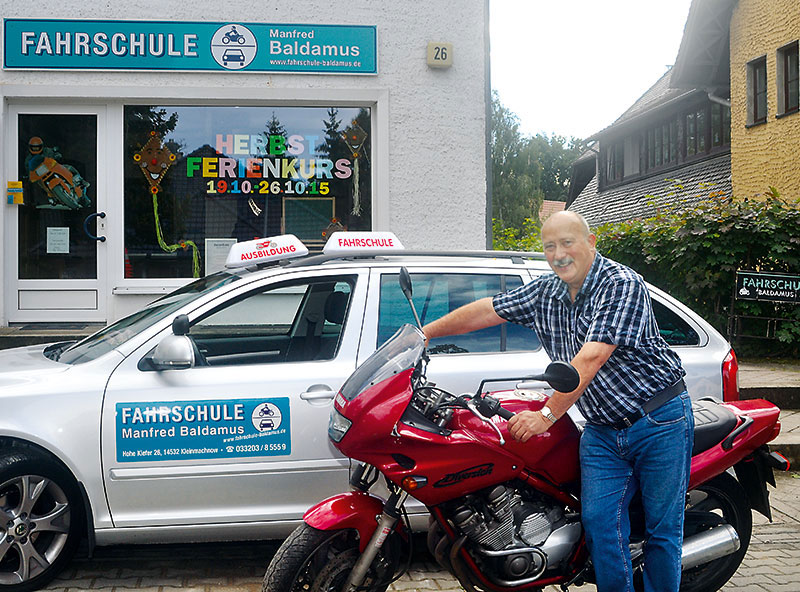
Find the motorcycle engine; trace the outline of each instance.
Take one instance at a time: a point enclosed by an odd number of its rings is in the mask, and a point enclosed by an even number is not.
[[[581,526],[579,521],[570,522],[565,516],[563,507],[543,499],[528,496],[525,500],[521,490],[507,485],[499,485],[489,490],[464,498],[451,514],[452,523],[473,543],[469,549],[483,561],[491,563],[490,573],[496,574],[495,582],[502,585],[519,585],[539,578],[546,570],[557,567],[570,556],[580,538]]]

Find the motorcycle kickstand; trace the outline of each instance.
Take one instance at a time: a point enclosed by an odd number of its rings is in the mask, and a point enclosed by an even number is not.
[[[405,491],[398,492],[394,491],[386,502],[376,528],[369,542],[352,569],[345,585],[342,589],[345,592],[356,592],[362,584],[375,557],[400,517],[400,510],[408,495]]]

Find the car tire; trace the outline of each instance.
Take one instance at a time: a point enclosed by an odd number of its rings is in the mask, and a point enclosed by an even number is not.
[[[55,578],[71,559],[75,552],[84,531],[84,505],[78,484],[69,471],[59,462],[45,453],[26,446],[17,447],[0,450],[0,592],[26,592],[39,589]]]

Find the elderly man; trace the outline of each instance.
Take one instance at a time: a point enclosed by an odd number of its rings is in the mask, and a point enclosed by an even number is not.
[[[583,522],[595,570],[598,589],[602,592],[634,591],[629,545],[630,527],[628,507],[635,493],[640,490],[645,514],[644,590],[678,592],[680,582],[684,503],[689,474],[694,424],[680,360],[660,336],[645,283],[634,271],[595,252],[596,238],[581,215],[566,211],[553,214],[543,225],[541,235],[547,260],[554,272],[514,290],[470,303],[423,327],[427,338],[463,333],[509,321],[534,328],[551,360],[569,360],[581,375],[579,387],[571,393],[555,392],[541,411],[523,411],[507,422],[511,436],[522,442],[549,429],[576,401],[587,422],[580,444]]]

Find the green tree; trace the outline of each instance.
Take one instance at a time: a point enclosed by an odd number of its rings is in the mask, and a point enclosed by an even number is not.
[[[541,189],[541,167],[533,158],[526,139],[520,134],[518,117],[501,103],[497,91],[492,92],[491,134],[490,139],[492,179],[492,211],[501,228],[513,228],[522,229],[526,218],[538,219],[538,213],[543,197]]]
[[[492,97],[491,133],[490,140],[492,176],[492,208],[495,232],[503,233],[506,238],[513,236],[530,236],[534,226],[538,227],[540,205],[544,200],[566,201],[573,163],[585,148],[585,141],[573,137],[568,140],[562,136],[537,134],[529,138],[520,132],[518,117],[501,103],[498,93],[493,90]]]

